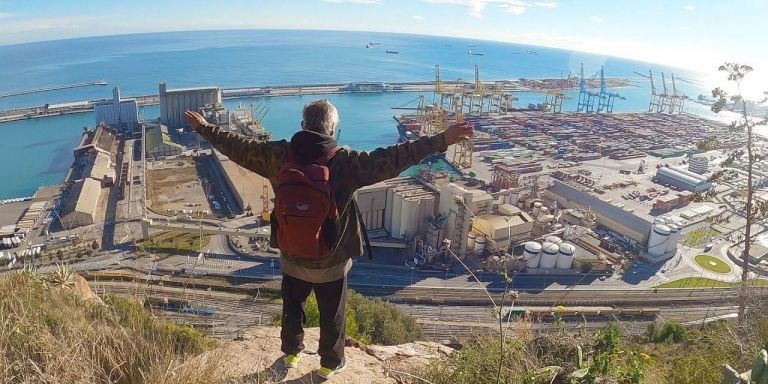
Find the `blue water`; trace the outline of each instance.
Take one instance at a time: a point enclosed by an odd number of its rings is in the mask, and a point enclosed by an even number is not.
[[[483,79],[555,77],[577,74],[579,63],[584,62],[586,76],[593,76],[603,64],[609,77],[634,77],[638,85],[617,90],[628,99],[616,102],[616,111],[644,111],[650,94],[647,81],[632,72],[671,72],[694,83],[679,82],[678,87],[691,97],[706,92],[698,74],[671,68],[612,57],[523,45],[440,37],[354,32],[314,31],[263,31],[217,31],[161,33],[85,38],[5,46],[0,46],[0,93],[104,79],[111,86],[81,88],[4,98],[0,98],[0,110],[53,103],[110,98],[112,85],[119,85],[124,96],[154,94],[160,81],[165,81],[170,88],[207,85],[224,87],[362,81],[420,81],[434,79],[434,64],[439,64],[444,80],[474,79],[473,65],[479,65]],[[81,114],[0,124],[0,177],[0,198],[32,194],[38,185],[61,182],[72,159],[71,152],[84,126],[93,126],[93,114]],[[390,107],[402,104],[419,96],[411,92],[378,95],[322,95],[336,104],[341,114],[341,144],[366,150],[396,142],[397,136]],[[288,138],[299,126],[301,106],[319,96],[248,99],[224,103],[233,108],[239,103],[265,103],[271,109],[264,122],[276,138]],[[543,101],[542,94],[525,93],[517,95],[522,106]],[[142,109],[143,118],[158,117],[157,106]],[[706,107],[689,102],[688,112],[706,114]],[[484,56],[467,56],[468,45],[475,45],[473,52],[483,52]],[[564,110],[573,110],[576,97],[564,104]],[[364,47],[368,41],[382,42],[380,46],[370,49]],[[399,51],[397,55],[385,53],[386,48]],[[535,50],[538,55],[528,54],[526,50]]]

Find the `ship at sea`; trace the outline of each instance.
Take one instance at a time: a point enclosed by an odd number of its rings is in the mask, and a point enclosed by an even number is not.
[[[391,54],[399,54],[399,51],[390,50],[386,50],[386,53]]]

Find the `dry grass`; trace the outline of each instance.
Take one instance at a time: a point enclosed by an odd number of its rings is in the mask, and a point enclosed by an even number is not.
[[[185,359],[202,352],[213,344],[194,329],[154,321],[139,303],[116,297],[108,297],[104,304],[87,300],[70,289],[49,286],[48,280],[33,272],[24,272],[0,278],[0,291],[4,292],[0,300],[0,383],[216,383],[220,375],[218,362],[210,361],[206,364],[187,365]]]

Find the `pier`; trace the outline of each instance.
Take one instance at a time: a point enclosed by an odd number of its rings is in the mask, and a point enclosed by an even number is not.
[[[55,86],[34,89],[0,94],[0,98],[4,98],[29,94],[46,92],[66,89],[86,87],[93,86],[106,86],[108,83],[102,79],[103,80],[92,82],[85,82]]]
[[[418,92],[432,92],[435,88],[435,81],[424,81],[420,82],[358,82],[272,86],[248,86],[232,88],[222,88],[222,99],[233,99],[249,97],[273,97],[306,95],[352,93]],[[14,109],[0,112],[0,123],[33,118],[88,112],[94,110],[94,105],[111,101],[111,99],[94,100]],[[523,92],[535,92],[546,93],[551,91],[559,79],[502,79],[482,82],[487,88],[495,87],[504,93]],[[139,106],[158,105],[159,100],[157,95],[134,96]],[[615,78],[605,79],[614,86],[626,86],[630,84],[629,79]],[[104,85],[100,82],[59,86],[71,88],[77,86]],[[31,93],[44,90],[31,90],[24,93]]]

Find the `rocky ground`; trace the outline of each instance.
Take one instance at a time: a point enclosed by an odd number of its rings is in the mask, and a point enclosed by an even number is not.
[[[446,356],[454,351],[450,348],[433,342],[417,342],[394,346],[365,346],[351,340],[347,341],[346,355],[347,369],[326,381],[313,373],[320,365],[316,351],[319,338],[319,328],[310,328],[305,330],[305,341],[306,349],[302,355],[298,368],[288,370],[284,368],[280,348],[280,329],[276,327],[255,327],[243,331],[241,335],[230,341],[224,342],[217,348],[197,357],[196,359],[216,359],[225,365],[223,371],[227,379],[239,384],[264,383],[299,383],[303,384],[322,383],[364,383],[368,384],[401,383],[409,378],[409,373],[415,367],[421,366],[437,358]]]

